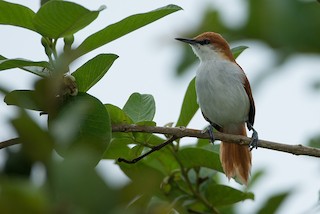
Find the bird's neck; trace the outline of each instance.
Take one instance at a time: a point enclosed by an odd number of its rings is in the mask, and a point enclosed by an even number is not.
[[[206,53],[196,54],[199,58],[202,64],[203,63],[207,64],[218,63],[236,63],[233,57],[234,56],[231,56],[222,52],[209,52],[211,53]]]

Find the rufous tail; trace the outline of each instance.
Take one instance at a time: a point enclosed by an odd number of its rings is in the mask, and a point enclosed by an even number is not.
[[[224,172],[229,179],[236,176],[243,184],[247,185],[250,173],[251,167],[251,153],[247,145],[241,145],[233,143],[221,142],[220,149],[220,158]],[[238,124],[234,125],[230,125],[222,127],[222,132],[224,133],[240,135],[246,136],[245,124]]]

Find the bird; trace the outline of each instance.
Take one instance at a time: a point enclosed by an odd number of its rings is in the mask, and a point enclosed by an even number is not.
[[[220,145],[220,160],[225,174],[229,180],[236,177],[241,183],[247,185],[249,179],[252,163],[251,150],[258,147],[258,132],[253,128],[255,116],[255,105],[248,79],[242,68],[238,65],[234,58],[228,43],[220,34],[213,32],[205,32],[191,39],[183,38],[174,38],[177,40],[189,44],[200,61],[196,74],[195,83],[198,104],[204,117],[210,123],[209,134],[213,143],[214,141],[213,127],[220,132],[230,134],[247,136],[245,124],[249,131],[253,132],[249,146],[222,141]]]

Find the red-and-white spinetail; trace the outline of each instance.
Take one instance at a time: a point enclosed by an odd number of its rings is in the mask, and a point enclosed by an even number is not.
[[[246,131],[245,124],[247,124],[248,129],[253,131],[252,140],[249,146],[225,142],[221,142],[220,149],[220,159],[225,173],[228,178],[237,177],[242,183],[247,185],[251,168],[251,152],[252,148],[257,148],[258,139],[258,135],[256,131],[253,127],[255,115],[255,106],[249,82],[244,72],[235,60],[227,42],[220,34],[212,32],[207,32],[199,35],[192,39],[176,38],[178,40],[189,44],[192,48],[194,52],[200,60],[200,64],[197,70],[196,77],[196,92],[199,106],[205,119],[217,130],[224,133],[246,136]],[[214,138],[211,126],[209,133],[214,142]]]

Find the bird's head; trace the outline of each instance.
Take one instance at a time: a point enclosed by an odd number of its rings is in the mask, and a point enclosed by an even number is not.
[[[220,34],[213,32],[206,32],[199,35],[192,39],[178,38],[175,39],[190,44],[194,52],[200,59],[202,61],[214,59],[216,60],[220,57],[234,61],[234,59],[229,46],[227,42]]]

